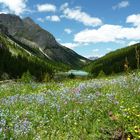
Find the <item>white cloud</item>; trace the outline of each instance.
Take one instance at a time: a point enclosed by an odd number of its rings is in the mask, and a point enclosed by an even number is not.
[[[129,6],[129,4],[130,6],[129,1],[121,1],[121,2],[117,4],[112,7],[114,10],[117,9],[125,8]]]
[[[43,23],[44,21],[44,19],[42,18],[37,18],[37,20]]]
[[[127,23],[131,23],[135,26],[140,26],[140,14],[135,14],[128,16],[126,21]]]
[[[134,45],[135,44],[140,43],[140,41],[130,41],[128,44],[128,46]]]
[[[62,9],[62,11],[66,9],[68,7],[68,3],[67,2],[63,4],[62,4],[60,8],[61,11]]]
[[[79,46],[79,44],[77,43],[61,43],[61,45],[65,46],[71,49],[72,49]]]
[[[72,30],[68,28],[65,28],[64,30],[67,34],[71,34],[72,32]]]
[[[92,17],[88,14],[80,10],[82,9],[80,7],[76,7],[72,9],[68,7],[68,3],[66,3],[62,5],[60,9],[64,12],[63,13],[62,17],[73,20],[80,22],[87,26],[91,26],[94,27],[102,24],[102,20],[96,17]]]
[[[51,16],[46,16],[46,18],[37,18],[37,20],[43,23],[44,21],[45,23],[45,19],[49,21],[55,22],[59,22],[60,20],[60,19],[57,15],[53,15]]]
[[[58,42],[63,41],[59,38],[56,38],[56,39]]]
[[[82,45],[87,46],[90,44],[88,43],[82,43]]]
[[[28,11],[27,8],[26,4],[27,0],[15,0],[13,1],[9,0],[0,0],[0,4],[4,5],[3,6],[3,11],[6,11],[7,14],[7,12],[12,13],[18,15],[22,14],[23,12]]]
[[[112,48],[106,48],[107,51],[112,51]]]
[[[93,49],[91,53],[93,54],[89,56],[96,57],[101,57],[105,54],[102,54],[102,53],[99,49],[95,48],[97,49]]]
[[[53,22],[60,22],[60,18],[56,15],[51,15],[53,16],[47,16],[46,19]]]
[[[98,52],[100,50],[98,49],[93,49],[92,52]]]
[[[129,28],[118,25],[112,25],[106,24],[97,29],[87,29],[80,32],[76,34],[75,33],[74,40],[75,42],[84,43],[91,43],[108,42],[119,42],[123,40],[139,40],[140,38],[140,26],[138,27],[133,27]]]
[[[0,10],[0,14],[7,14],[9,12],[6,10],[2,10],[1,12]]]
[[[40,12],[55,12],[56,10],[56,6],[55,5],[46,3],[47,4],[38,4],[37,6],[37,10]]]

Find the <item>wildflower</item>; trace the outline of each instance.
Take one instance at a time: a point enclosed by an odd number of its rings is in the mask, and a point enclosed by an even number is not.
[[[127,140],[131,140],[129,136],[127,139]]]
[[[136,129],[133,131],[136,133],[138,133],[138,130]]]

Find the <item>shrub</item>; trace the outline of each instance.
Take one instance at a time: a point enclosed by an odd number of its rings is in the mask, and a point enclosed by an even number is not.
[[[106,75],[103,70],[101,70],[98,75],[98,77],[102,77],[106,76]]]
[[[21,77],[21,81],[27,83],[28,83],[32,82],[34,78],[33,77],[28,70],[27,72],[23,73]]]
[[[46,73],[43,78],[43,82],[48,82],[52,79],[52,75],[51,75],[47,73]]]

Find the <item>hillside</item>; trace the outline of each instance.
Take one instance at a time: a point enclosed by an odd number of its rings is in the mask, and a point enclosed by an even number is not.
[[[77,68],[83,66],[87,61],[88,63],[88,59],[84,58],[68,48],[65,47],[61,45],[57,42],[52,34],[47,31],[43,29],[38,25],[30,18],[29,17],[22,19],[18,16],[9,14],[0,14],[0,24],[5,26],[10,36],[17,41],[18,41],[24,44],[30,48],[35,48],[39,49],[45,54],[47,58],[55,62],[57,61],[58,62],[66,64],[74,68]]]
[[[128,69],[130,69],[132,70],[137,68],[136,49],[137,51],[140,58],[140,43],[136,44],[131,46],[129,46],[125,48],[119,49],[115,51],[111,52],[100,58],[96,60],[95,60],[91,63],[85,67],[83,68],[93,74],[95,76],[96,76],[102,71],[107,75],[114,73],[124,72],[123,71],[125,70],[124,66],[125,64],[128,65]]]
[[[1,76],[5,73],[9,75],[7,76],[11,79],[15,78],[19,78],[23,75],[22,74],[28,71],[38,80],[43,80],[44,76],[47,74],[51,77],[55,71],[59,71],[68,69],[69,67],[65,65],[60,63],[56,63],[48,59],[47,60],[44,54],[40,52],[38,48],[30,48],[22,43],[21,44],[18,40],[18,44],[14,39],[14,41],[9,37],[3,33],[2,33],[5,28],[2,28],[1,26],[0,39],[0,78],[1,80]]]

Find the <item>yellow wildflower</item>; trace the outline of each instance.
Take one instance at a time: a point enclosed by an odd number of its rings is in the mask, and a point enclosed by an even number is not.
[[[131,140],[129,136],[127,139],[127,140]]]

